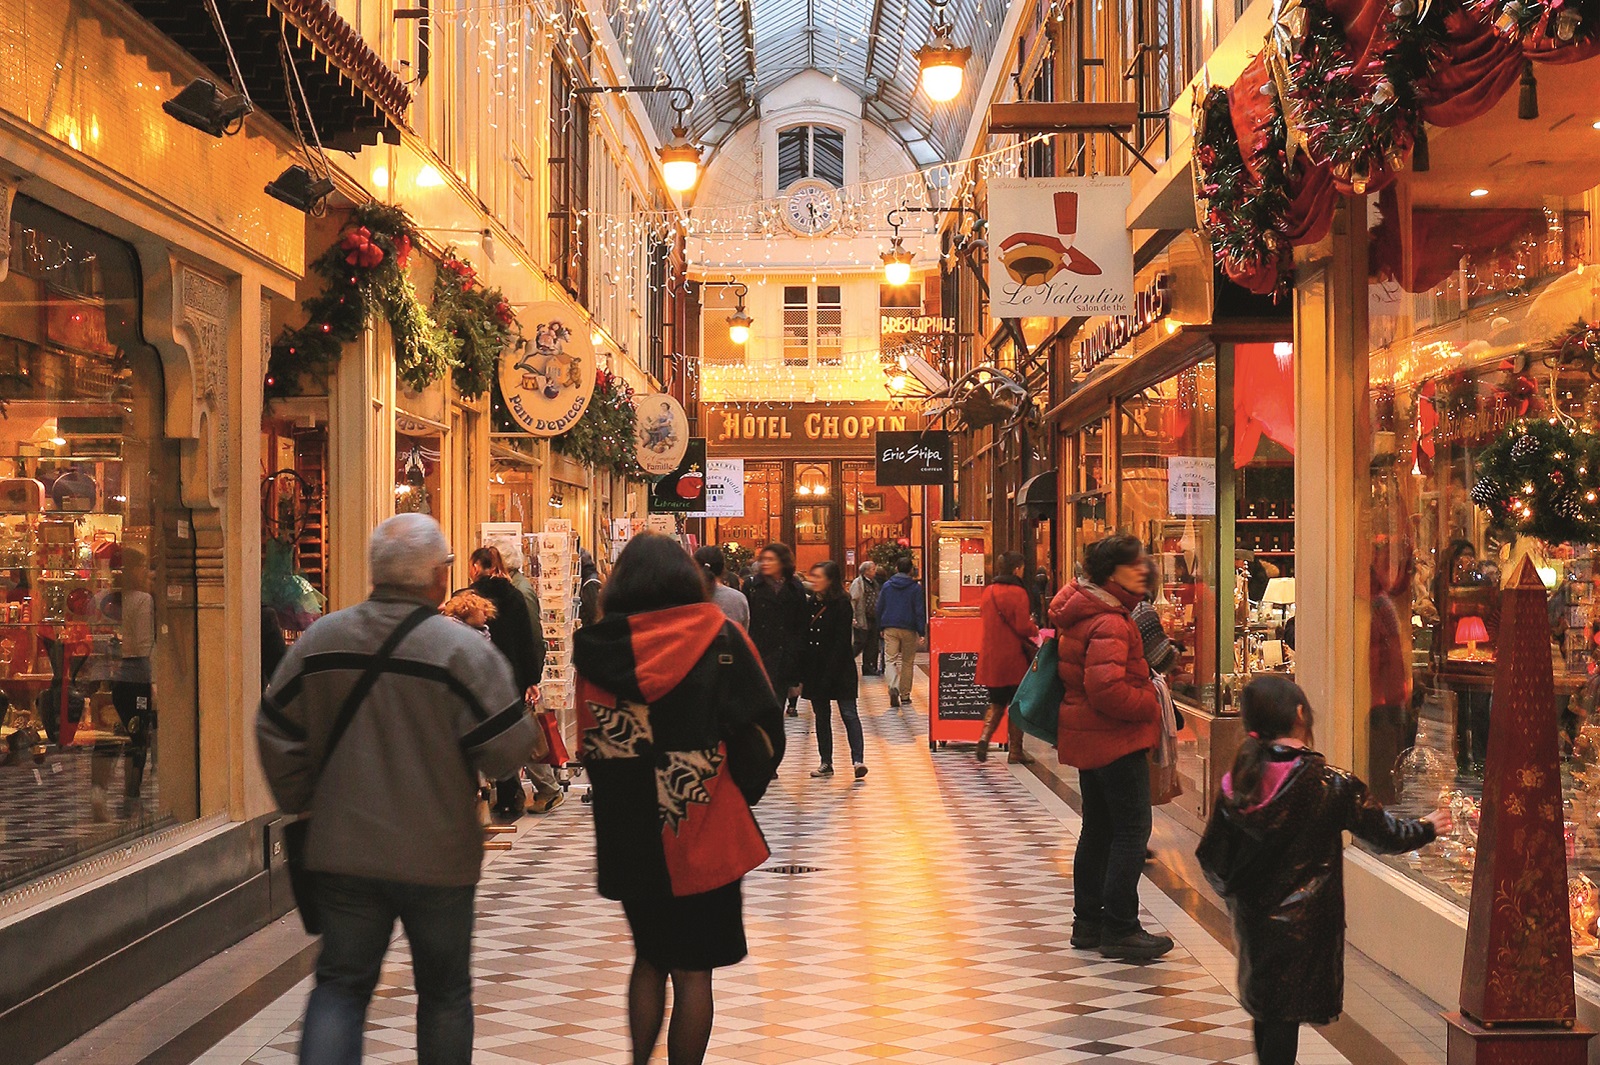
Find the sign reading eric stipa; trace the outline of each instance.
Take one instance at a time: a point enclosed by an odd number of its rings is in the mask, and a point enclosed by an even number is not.
[[[1090,178],[992,179],[988,186],[990,312],[997,317],[1088,317],[1131,313],[1133,307],[1134,275],[1132,240],[1125,221],[1131,200],[1131,179],[1121,177]]]

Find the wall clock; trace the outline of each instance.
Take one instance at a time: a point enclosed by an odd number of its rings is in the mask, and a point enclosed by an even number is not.
[[[790,186],[784,196],[783,221],[790,230],[800,236],[821,236],[838,226],[840,211],[837,190],[826,182],[815,179],[803,179]]]

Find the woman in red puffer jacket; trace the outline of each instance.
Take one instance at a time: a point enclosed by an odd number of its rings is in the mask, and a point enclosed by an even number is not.
[[[1161,711],[1144,654],[1143,640],[1130,612],[1147,590],[1149,574],[1142,543],[1129,535],[1112,535],[1089,546],[1084,562],[1085,578],[1059,591],[1047,612],[1059,638],[1059,671],[1065,690],[1058,725],[1059,760],[1078,768],[1083,802],[1083,823],[1074,858],[1074,925],[1071,942],[1076,949],[1097,949],[1105,957],[1148,961],[1171,951],[1172,939],[1143,931],[1139,919],[1138,887],[1152,826],[1148,752],[1159,740]]]
[[[976,757],[979,762],[986,761],[990,742],[1028,671],[1038,628],[1033,619],[1027,590],[1020,578],[1024,560],[1020,553],[1009,551],[998,556],[995,577],[984,590],[980,606],[982,637],[976,667],[976,683],[988,690],[990,705],[977,746]],[[1008,763],[1022,763],[1028,761],[1023,752],[1023,733],[1018,727],[1008,730]]]

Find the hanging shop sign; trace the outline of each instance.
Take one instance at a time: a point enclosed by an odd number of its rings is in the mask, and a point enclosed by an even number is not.
[[[687,439],[684,456],[679,466],[662,477],[652,485],[649,500],[649,513],[654,514],[689,513],[704,510],[706,501],[706,439],[698,437]]]
[[[1053,317],[1061,318],[1131,313],[1135,288],[1132,240],[1125,221],[1131,200],[1131,179],[1119,177],[990,180],[988,187],[990,313],[996,318]]]
[[[680,402],[669,394],[655,393],[635,398],[637,431],[635,454],[641,468],[649,477],[662,476],[676,469],[682,461],[689,437],[687,416]]]
[[[921,423],[920,417],[894,403],[702,403],[702,422],[706,429],[709,454],[716,456],[818,458],[871,457],[875,435],[881,431],[905,431],[917,429]]]
[[[743,517],[745,513],[744,459],[708,459],[706,465],[706,490],[705,506],[703,510],[690,513],[688,517],[711,518],[734,518]]]
[[[1172,289],[1170,275],[1159,272],[1148,286],[1136,293],[1132,314],[1111,316],[1076,345],[1076,356],[1080,370],[1087,372],[1168,316],[1172,309]]]
[[[575,310],[561,303],[549,301],[530,305],[520,317],[525,324],[526,342],[509,349],[500,357],[499,380],[508,411],[522,428],[534,436],[551,437],[566,432],[585,414],[596,383],[595,353],[589,327]]]
[[[949,431],[930,431],[921,432],[880,432],[876,434],[876,483],[881,486],[934,485],[950,483],[954,467],[953,444]]]

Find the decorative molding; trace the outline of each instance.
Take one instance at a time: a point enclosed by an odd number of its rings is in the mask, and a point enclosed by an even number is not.
[[[220,494],[228,488],[231,428],[228,410],[229,376],[227,353],[229,293],[225,283],[181,261],[174,260],[174,321],[196,362],[197,399],[209,413],[209,484],[214,493]]]
[[[18,184],[16,180],[0,173],[0,281],[5,281],[9,271],[10,237],[10,220]]]

